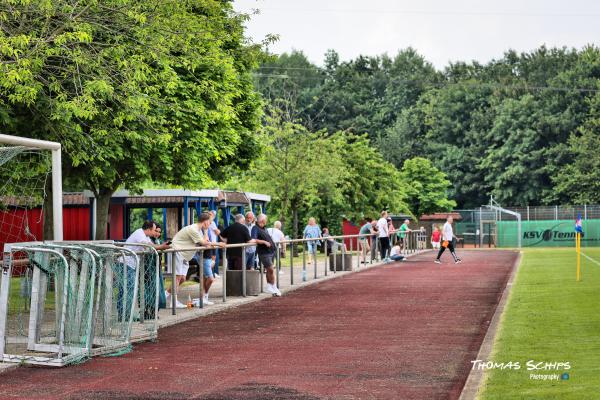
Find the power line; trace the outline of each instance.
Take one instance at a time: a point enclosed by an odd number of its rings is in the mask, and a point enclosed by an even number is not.
[[[275,12],[312,13],[348,13],[371,14],[386,14],[409,15],[453,16],[473,16],[475,17],[488,16],[525,17],[539,17],[562,18],[595,18],[600,17],[600,13],[552,13],[530,12],[480,11],[441,11],[419,10],[405,10],[362,8],[310,8],[312,9],[297,7],[290,8],[272,7],[257,8],[258,11]]]

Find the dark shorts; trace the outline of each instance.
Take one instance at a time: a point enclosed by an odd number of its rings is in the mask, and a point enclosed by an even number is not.
[[[227,263],[228,261],[227,269],[232,270],[242,270],[242,257],[240,256],[234,256],[232,257],[227,257]]]
[[[272,254],[267,254],[263,255],[258,255],[259,261],[261,265],[265,268],[271,268],[274,266],[273,261],[274,255]]]

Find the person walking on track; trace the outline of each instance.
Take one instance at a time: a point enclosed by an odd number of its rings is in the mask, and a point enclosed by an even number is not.
[[[446,248],[448,248],[453,258],[455,263],[460,263],[461,259],[457,256],[454,248],[453,241],[456,237],[453,233],[452,223],[453,221],[453,216],[448,216],[446,222],[443,227],[442,232],[442,241],[440,249],[438,253],[437,257],[434,262],[438,264],[441,264],[440,258]]]

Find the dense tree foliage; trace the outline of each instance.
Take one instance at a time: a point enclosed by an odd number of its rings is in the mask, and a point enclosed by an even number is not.
[[[451,182],[446,179],[445,174],[435,168],[430,160],[420,157],[416,157],[405,161],[401,173],[401,179],[406,186],[407,197],[407,201],[410,208],[418,216],[437,212],[450,210],[456,206],[456,202],[447,199],[447,189]]]
[[[120,187],[135,189],[148,180],[188,186],[202,184],[210,176],[219,175],[223,166],[247,167],[255,148],[254,131],[259,124],[261,103],[254,90],[251,73],[262,55],[259,46],[246,44],[243,34],[244,16],[233,13],[230,1],[212,0],[147,0],[143,1],[123,0],[65,1],[4,0],[0,4],[0,128],[6,133],[58,141],[63,145],[66,186],[93,190],[99,200],[97,239],[105,236],[109,198]]]
[[[310,217],[316,217],[321,224],[338,233],[342,216],[357,221],[378,215],[383,208],[396,213],[410,212],[405,200],[407,188],[399,171],[382,157],[378,150],[370,145],[367,136],[355,136],[340,132],[329,134],[325,131],[312,132],[302,125],[286,120],[283,112],[270,110],[260,137],[265,149],[262,155],[255,161],[252,167],[227,183],[228,188],[258,191],[273,196],[268,212],[283,223],[285,231],[296,237],[301,233],[302,224]]]
[[[576,147],[594,140],[600,133],[595,118],[594,100],[600,90],[600,49],[591,45],[580,50],[542,47],[527,53],[506,52],[503,57],[485,64],[460,62],[451,64],[442,71],[437,71],[412,49],[401,51],[394,57],[362,57],[342,63],[335,52],[327,53],[323,69],[315,68],[299,51],[269,63],[273,71],[277,66],[279,85],[295,85],[294,99],[297,121],[312,130],[325,129],[329,132],[343,131],[356,135],[367,135],[388,161],[400,169],[406,161],[416,157],[427,158],[451,181],[450,196],[461,207],[478,206],[487,202],[491,194],[504,205],[533,205],[590,201],[595,197],[574,191],[577,176],[585,174],[589,183],[600,180],[600,170],[582,165],[582,150]],[[266,80],[265,75],[257,84],[262,93],[268,92],[276,79]],[[303,81],[295,78],[303,71],[308,73]],[[589,154],[585,162],[592,163],[595,158]]]
[[[586,204],[600,204],[600,181],[599,177],[600,165],[600,94],[597,94],[591,102],[592,106],[590,116],[578,130],[569,138],[569,153],[573,159],[572,163],[565,166],[554,179],[559,198],[572,199],[572,203]]]

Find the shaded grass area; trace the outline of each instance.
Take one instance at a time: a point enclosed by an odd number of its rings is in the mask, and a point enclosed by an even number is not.
[[[29,311],[31,299],[31,280],[20,277],[11,277],[8,311],[9,315],[13,315]],[[45,310],[54,310],[55,306],[55,294],[53,286],[49,282],[45,300]]]
[[[582,280],[576,283],[576,250],[572,249],[528,249],[524,251],[522,261],[496,339],[490,361],[500,363],[519,362],[521,369],[497,368],[487,370],[483,388],[478,399],[585,399],[598,398],[600,385],[600,266],[582,256]],[[527,364],[531,359],[536,367],[539,362],[550,363],[568,363],[570,367],[530,370]],[[566,372],[569,379],[549,380],[532,379],[531,374],[542,375],[561,375]],[[600,262],[600,248],[582,249],[588,256]]]

